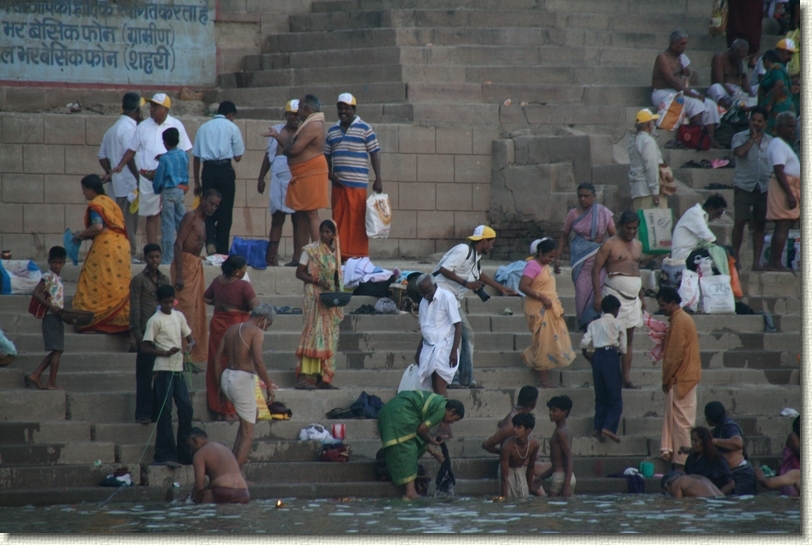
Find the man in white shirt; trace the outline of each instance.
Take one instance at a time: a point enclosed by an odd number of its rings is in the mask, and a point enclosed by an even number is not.
[[[709,197],[703,205],[697,204],[685,212],[676,225],[672,238],[672,246],[671,255],[672,259],[685,261],[693,250],[707,247],[716,241],[716,237],[708,227],[708,223],[722,216],[727,208],[727,202],[720,194],[714,194]]]
[[[156,437],[154,463],[175,468],[192,463],[192,453],[185,439],[191,429],[193,410],[186,383],[182,376],[184,364],[182,349],[182,339],[187,339],[187,353],[195,343],[191,330],[183,314],[173,308],[175,297],[175,289],[169,285],[158,286],[156,293],[161,309],[148,320],[144,333],[141,351],[156,356],[153,369],[154,373],[154,398],[159,410],[159,416],[156,427]],[[177,443],[173,437],[172,418],[172,400],[178,405],[178,420]]]
[[[651,135],[655,128],[655,121],[660,115],[653,114],[647,109],[642,109],[637,113],[635,122],[636,132],[630,135],[628,146],[628,151],[630,159],[629,182],[635,210],[654,208],[668,209],[667,200],[660,183],[659,168],[661,164],[665,164],[660,150],[657,143]]]
[[[473,290],[484,302],[490,297],[484,290],[485,284],[506,295],[518,295],[515,291],[499,284],[481,271],[480,259],[492,249],[496,236],[495,230],[487,226],[480,224],[468,238],[470,242],[456,245],[445,254],[433,271],[438,286],[454,294],[458,301],[458,306],[469,290]],[[473,378],[473,358],[474,340],[473,331],[465,314],[460,312],[462,335],[459,368],[448,388],[452,389],[473,388],[481,388]]]
[[[208,254],[228,254],[235,196],[235,183],[236,175],[230,160],[239,162],[245,151],[243,139],[239,129],[233,121],[237,114],[237,109],[233,102],[225,101],[219,104],[217,115],[211,120],[201,125],[196,134],[193,150],[194,193],[201,196],[208,189],[216,189],[222,196],[221,202],[215,213],[206,219],[206,248]],[[201,161],[203,163],[202,186],[200,171]]]
[[[105,133],[97,155],[101,166],[107,174],[111,173],[113,163],[117,165],[127,151],[135,133],[138,123],[142,120],[140,108],[145,102],[137,92],[127,92],[122,99],[122,114],[114,125]],[[139,174],[134,160],[130,160],[127,164],[127,168],[117,173],[112,176],[113,195],[123,214],[130,245],[132,263],[141,263],[136,257],[136,239],[139,217],[137,213],[130,213],[130,204],[137,194]]]
[[[423,274],[418,278],[417,287],[422,297],[419,307],[419,321],[422,335],[415,357],[415,362],[419,367],[418,375],[423,390],[431,390],[447,398],[447,384],[451,383],[457,371],[458,365],[459,348],[462,334],[461,320],[457,301],[451,292],[437,287],[435,279],[431,274]]]
[[[800,220],[800,197],[801,177],[800,162],[790,143],[794,142],[797,123],[796,115],[789,111],[779,113],[776,117],[775,131],[776,136],[768,147],[767,153],[774,173],[769,184],[766,220],[775,222],[775,229],[771,242],[771,255],[766,269],[783,272],[792,272],[780,261],[789,231],[794,222]]]
[[[126,164],[134,157],[139,171],[154,171],[158,165],[158,158],[167,151],[163,143],[162,133],[167,129],[176,128],[179,132],[180,140],[177,148],[186,152],[193,148],[182,123],[168,113],[172,102],[165,93],[156,93],[152,99],[147,99],[150,104],[150,118],[139,124],[127,151],[119,164],[111,171],[113,175],[121,172]],[[146,233],[148,243],[157,244],[160,221],[161,203],[160,195],[154,194],[152,181],[140,175],[139,184],[139,216],[146,217]],[[188,187],[178,186],[186,192]]]

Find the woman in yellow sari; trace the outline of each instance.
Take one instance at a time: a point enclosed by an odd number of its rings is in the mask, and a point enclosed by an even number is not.
[[[330,383],[335,373],[334,368],[334,357],[337,350],[340,324],[343,318],[343,311],[341,307],[326,307],[320,300],[320,293],[341,291],[343,283],[340,248],[336,224],[331,220],[324,220],[319,227],[320,240],[304,246],[296,273],[296,277],[304,282],[304,326],[296,352],[297,362],[295,371],[297,383],[295,389],[338,389]]]
[[[81,180],[82,192],[89,203],[84,217],[85,229],[74,234],[74,241],[93,239],[92,244],[83,264],[72,305],[76,309],[86,310],[94,312],[94,317],[88,325],[78,328],[80,332],[97,331],[107,333],[119,333],[129,331],[129,287],[131,279],[130,246],[122,212],[116,202],[105,195],[102,180],[98,175],[88,175]]]
[[[532,334],[532,344],[522,353],[524,363],[538,372],[540,385],[543,389],[551,387],[548,378],[548,370],[569,366],[575,358],[564,316],[564,310],[556,291],[556,283],[550,265],[554,261],[557,245],[553,239],[546,237],[538,241],[536,253],[525,267],[518,289],[525,294],[524,310],[529,329]]]

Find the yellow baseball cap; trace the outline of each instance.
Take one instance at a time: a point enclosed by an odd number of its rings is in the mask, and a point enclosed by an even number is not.
[[[496,233],[493,229],[485,225],[481,225],[476,227],[472,235],[468,237],[469,240],[476,241],[480,241],[484,239],[496,239]]]
[[[659,114],[652,114],[650,110],[646,109],[642,109],[636,114],[635,123],[638,124],[646,123],[650,121],[655,120],[659,118]]]
[[[352,94],[348,93],[343,93],[338,96],[337,103],[342,103],[347,104],[353,106],[357,106],[356,99]]]
[[[169,97],[164,93],[157,93],[150,99],[145,99],[148,101],[157,104],[157,105],[166,107],[168,110],[171,106],[171,101]]]
[[[795,54],[798,50],[794,40],[787,38],[781,40],[776,44],[775,49],[780,49],[788,51]]]
[[[288,112],[297,113],[299,108],[299,101],[298,99],[294,99],[289,101],[288,101],[285,108],[285,112]]]

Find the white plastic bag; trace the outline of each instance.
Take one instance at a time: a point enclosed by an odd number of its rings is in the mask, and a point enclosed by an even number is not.
[[[655,122],[657,127],[663,130],[671,131],[675,131],[682,125],[686,115],[684,105],[684,93],[680,91],[662,101],[658,106],[658,112],[659,117]]]
[[[379,193],[381,194],[372,194],[366,201],[365,229],[368,238],[388,238],[390,230],[391,218],[391,208],[389,198],[387,194]]]
[[[699,276],[696,272],[686,269],[682,271],[681,283],[678,290],[681,300],[681,306],[695,312],[698,310],[700,297]]]
[[[702,308],[704,313],[709,314],[735,314],[735,301],[730,283],[730,275],[716,275],[714,276],[702,276],[699,280],[700,289],[702,296]]]
[[[419,390],[421,389],[419,377],[419,367],[415,364],[411,364],[406,368],[398,388],[398,393],[404,391]]]
[[[308,427],[301,430],[299,434],[299,439],[303,441],[314,440],[325,442],[334,442],[335,440],[331,432],[319,424],[313,423]]]

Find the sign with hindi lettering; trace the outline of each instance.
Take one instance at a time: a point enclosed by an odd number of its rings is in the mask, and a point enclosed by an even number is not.
[[[125,85],[214,85],[216,81],[216,56],[213,0],[144,1],[136,0],[40,0],[32,1],[0,0],[0,81],[15,81],[120,84]]]

